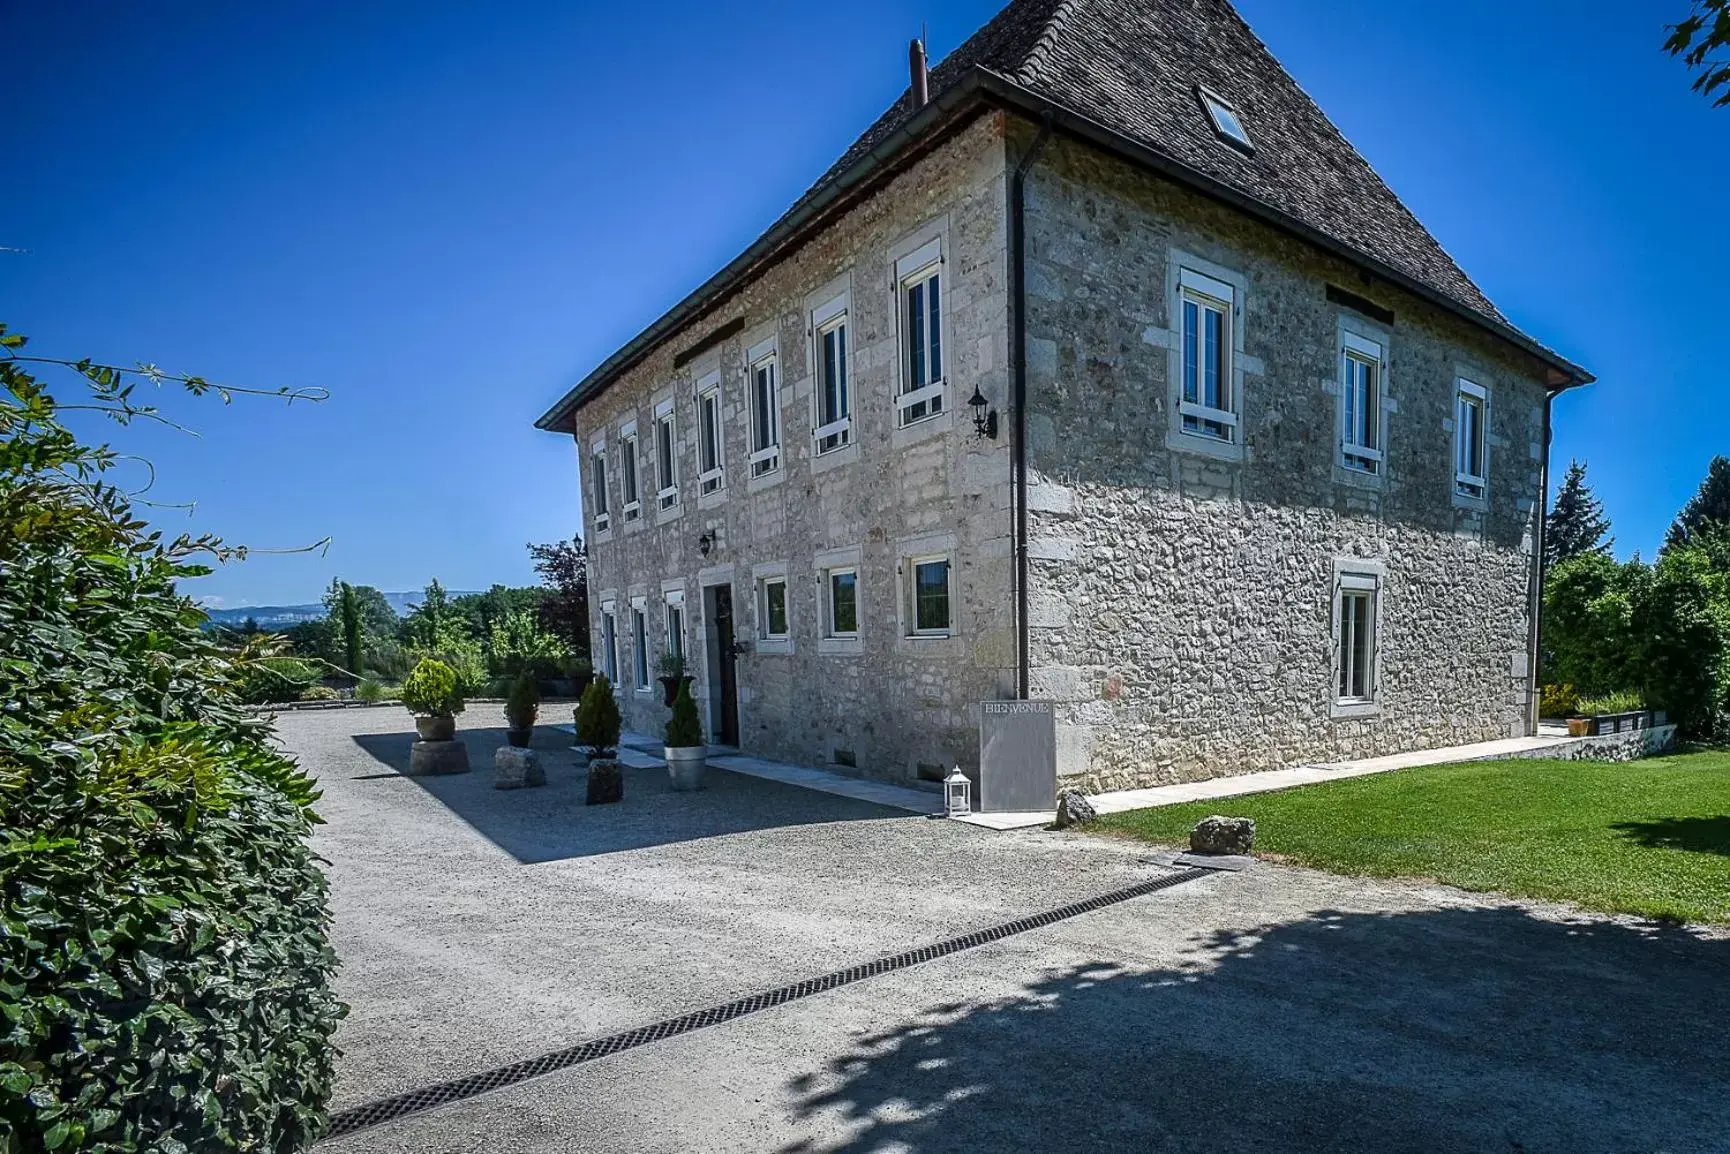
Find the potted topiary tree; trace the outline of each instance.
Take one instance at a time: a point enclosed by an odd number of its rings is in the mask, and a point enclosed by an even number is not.
[[[513,747],[526,748],[530,745],[534,725],[538,714],[539,696],[538,683],[531,672],[525,671],[517,676],[510,689],[505,708],[505,712],[509,727],[507,731],[507,741]]]
[[[597,675],[585,692],[576,712],[577,742],[588,749],[589,759],[586,803],[592,805],[622,801],[623,794],[622,770],[616,756],[622,721],[609,680],[603,675]]]
[[[688,681],[680,681],[666,732],[664,754],[672,788],[677,791],[699,790],[706,765],[706,747],[696,706]]]
[[[451,741],[455,732],[455,714],[462,712],[465,704],[456,673],[450,666],[435,658],[423,658],[408,675],[400,689],[403,705],[415,716],[417,731],[422,741]]]

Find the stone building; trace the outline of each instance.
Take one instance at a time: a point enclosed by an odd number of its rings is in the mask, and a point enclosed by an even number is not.
[[[574,437],[583,471],[596,652],[617,686],[628,727],[653,734],[665,723],[657,666],[668,651],[684,657],[713,740],[775,758],[910,779],[976,760],[979,702],[1025,696],[1057,702],[1060,773],[1090,789],[1150,784],[1524,734],[1536,724],[1532,654],[1551,400],[1591,376],[1511,326],[1289,77],[1225,0],[1017,0],[928,74],[915,44],[910,88],[758,242],[572,388],[538,423]]]

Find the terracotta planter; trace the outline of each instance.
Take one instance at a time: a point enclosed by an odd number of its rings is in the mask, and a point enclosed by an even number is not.
[[[430,716],[417,716],[415,720],[416,729],[420,739],[424,741],[451,741],[455,736],[455,720],[453,715],[432,715]]]
[[[1592,732],[1592,719],[1588,717],[1571,717],[1567,719],[1568,732],[1571,737],[1579,737],[1590,736]]]
[[[533,731],[533,725],[525,727],[512,727],[507,730],[507,742],[511,747],[520,748],[528,748],[531,743]]]

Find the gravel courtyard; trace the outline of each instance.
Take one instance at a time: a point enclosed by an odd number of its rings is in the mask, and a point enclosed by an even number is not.
[[[1195,881],[328,1142],[327,1151],[640,1151],[1289,1150],[1730,1151],[1729,937],[1415,885],[1365,881],[1261,864]],[[550,773],[545,789],[493,791],[490,756],[504,734],[496,706],[476,706],[461,719],[475,772],[440,780],[402,777],[413,729],[399,707],[283,714],[279,734],[325,790],[315,848],[330,862],[340,992],[353,1008],[340,1033],[339,1111],[1163,876],[1165,860],[1128,841],[1040,832],[994,833],[720,771],[699,795],[672,795],[658,771],[628,771],[624,804],[590,809],[562,734],[537,731]]]

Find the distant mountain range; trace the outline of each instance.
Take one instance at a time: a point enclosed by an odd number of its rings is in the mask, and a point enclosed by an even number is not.
[[[277,630],[308,621],[322,620],[327,614],[322,602],[292,605],[271,605],[204,608],[212,625],[241,627],[249,617],[265,630]],[[423,592],[416,590],[407,592],[386,592],[382,594],[399,616],[405,616],[422,602]],[[452,599],[465,595],[465,591],[451,590],[447,593]]]

